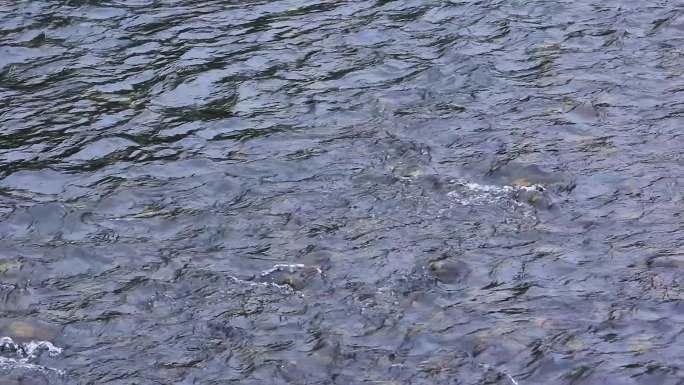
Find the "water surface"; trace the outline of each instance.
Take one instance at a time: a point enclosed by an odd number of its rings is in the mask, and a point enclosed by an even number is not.
[[[285,1],[21,0],[0,2],[0,375],[4,384],[576,384],[682,384],[684,230],[683,221],[684,8],[679,1]]]

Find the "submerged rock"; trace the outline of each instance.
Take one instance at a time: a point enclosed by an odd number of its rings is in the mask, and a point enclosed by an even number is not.
[[[273,284],[280,286],[287,286],[298,291],[306,288],[319,287],[323,285],[323,272],[318,266],[309,266],[301,264],[278,264],[271,268],[261,273],[255,280],[257,282]]]
[[[17,369],[43,373],[50,372],[61,373],[60,370],[43,366],[33,362],[38,358],[47,356],[52,357],[58,356],[62,353],[62,349],[53,343],[57,335],[55,328],[37,322],[20,320],[3,322],[0,326],[0,369],[13,370]]]
[[[468,264],[463,261],[448,259],[430,261],[427,266],[430,274],[440,282],[446,284],[455,284],[464,282],[470,274],[472,270]]]
[[[0,337],[8,337],[12,339],[16,342],[25,342],[33,340],[40,341],[51,341],[55,340],[58,334],[56,328],[50,326],[45,324],[32,321],[27,321],[13,320],[0,323]]]
[[[13,271],[21,269],[23,265],[21,260],[15,259],[11,259],[7,260],[4,260],[0,261],[0,274],[2,274]]]
[[[647,266],[650,268],[655,268],[678,269],[684,269],[684,256],[680,255],[667,255],[665,256],[660,256],[649,258],[647,261]]]
[[[522,187],[515,190],[515,199],[519,202],[524,203],[537,208],[549,208],[553,205],[553,201],[549,195],[543,187],[538,185],[534,185],[527,187]]]
[[[536,165],[525,165],[515,162],[512,162],[501,165],[496,165],[492,167],[486,175],[487,179],[497,184],[517,187],[527,190],[532,188],[536,190],[545,190],[552,187],[562,190],[567,191],[571,190],[574,186],[573,180],[569,175],[559,172],[549,172],[542,169]]]

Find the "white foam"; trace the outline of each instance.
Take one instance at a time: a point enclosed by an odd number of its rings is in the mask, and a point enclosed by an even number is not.
[[[315,269],[319,274],[323,274],[322,270],[316,266],[309,266],[302,264],[275,264],[272,268],[262,271],[260,275],[263,276],[262,277],[277,271],[283,271],[285,270],[291,273],[293,273],[298,270],[309,268]]]
[[[24,344],[24,351],[28,357],[32,358],[36,356],[36,352],[40,349],[46,349],[49,355],[54,357],[62,353],[62,348],[60,348],[48,341],[31,341]]]
[[[36,357],[39,352],[43,351],[47,351],[50,356],[56,356],[62,353],[62,349],[47,341],[38,341],[32,340],[25,343],[17,343],[10,337],[4,336],[6,337],[0,337],[0,348],[7,349],[15,352],[24,358],[31,359]]]
[[[0,368],[7,370],[18,369],[34,370],[44,372],[54,372],[60,375],[65,374],[61,370],[32,363],[31,361],[37,357],[41,352],[45,352],[52,357],[60,355],[64,350],[48,341],[37,341],[33,340],[23,343],[17,343],[10,337],[0,337],[0,349],[12,351],[16,357],[6,357],[0,356]]]
[[[494,192],[508,192],[514,190],[513,186],[509,186],[505,185],[504,186],[488,185],[482,185],[471,182],[466,183],[459,183],[463,186],[473,191]]]
[[[458,203],[462,205],[485,205],[495,203],[502,200],[506,200],[517,206],[522,206],[524,204],[514,199],[513,194],[519,191],[543,191],[546,189],[541,185],[520,186],[504,185],[485,185],[458,179],[460,180],[451,181],[458,186],[458,189],[448,192],[447,196],[453,199]]]
[[[27,370],[45,372],[52,372],[57,374],[61,376],[65,374],[63,370],[58,369],[30,363],[24,359],[17,359],[4,357],[0,356],[0,368],[4,370],[24,369]]]
[[[269,282],[267,282],[247,281],[236,277],[229,277],[238,283],[254,287],[256,286],[263,287],[274,287],[280,289],[284,289],[289,291],[293,291],[292,287],[288,285]]]

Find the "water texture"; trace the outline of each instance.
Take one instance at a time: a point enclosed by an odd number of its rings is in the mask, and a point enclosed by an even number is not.
[[[0,379],[2,384],[233,384],[574,384],[684,384],[684,339],[684,157],[684,6],[681,1],[585,0],[396,1],[0,0]]]

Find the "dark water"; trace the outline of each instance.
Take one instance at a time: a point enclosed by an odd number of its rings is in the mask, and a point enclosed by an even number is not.
[[[386,1],[191,1],[0,0],[0,338],[1,384],[601,384],[684,384],[684,292],[684,185],[684,4],[679,1],[592,0]]]

